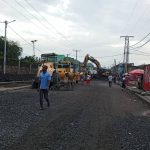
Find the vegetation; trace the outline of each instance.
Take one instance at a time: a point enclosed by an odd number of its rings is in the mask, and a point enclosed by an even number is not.
[[[20,59],[22,63],[23,62],[30,63],[30,64],[37,63],[39,62],[38,57],[30,56],[25,56],[25,57]]]
[[[7,54],[7,58],[10,59],[14,60],[18,60],[22,53],[22,49],[17,42],[11,41],[7,41],[6,43],[7,47],[6,48]],[[3,58],[4,52],[4,38],[2,37],[0,37],[0,57]]]
[[[7,57],[5,58],[7,58],[7,62],[12,63],[17,62],[19,61],[19,57],[20,58],[23,51],[22,47],[20,47],[18,43],[13,41],[7,41],[6,44],[7,45],[6,49],[7,53]],[[37,57],[29,56],[25,56],[25,57],[20,59],[22,62],[30,63],[34,63],[38,62],[38,58]],[[0,59],[2,60],[4,56],[4,37],[0,37]]]

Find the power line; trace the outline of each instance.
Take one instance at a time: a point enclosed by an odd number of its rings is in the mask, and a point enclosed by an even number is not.
[[[150,56],[150,55],[144,54],[146,55],[142,54],[132,53],[129,54],[131,54],[144,56]]]
[[[95,58],[102,58],[100,59],[105,58],[114,57],[124,55],[121,53],[119,54],[114,55],[102,56],[92,56]],[[80,57],[84,58],[86,56],[78,56],[78,57],[82,58]],[[77,55],[73,55],[71,56],[75,56]]]
[[[137,47],[133,47],[132,50],[139,48],[143,47],[144,46],[148,43],[150,42],[150,39],[143,44]],[[135,51],[136,51],[137,50],[135,50]]]
[[[12,6],[12,5],[6,5],[14,9],[20,14],[23,14],[21,15],[27,19],[37,27],[37,26],[38,25],[33,22],[31,21],[33,20],[31,20],[22,13],[20,13],[22,12],[17,9],[15,9],[17,8]],[[20,35],[11,28],[12,31],[16,34],[24,41],[29,45],[31,46],[31,44],[27,41]],[[3,1],[3,3],[7,4],[5,3],[9,4],[4,0]],[[27,11],[29,10],[25,9],[21,4],[20,6],[26,10]],[[28,13],[33,16],[29,11]],[[40,50],[36,48],[37,50],[41,52]],[[37,17],[36,16],[36,18],[37,18]]]
[[[136,0],[136,1],[131,13],[130,18],[131,19],[133,15],[138,4],[139,0]]]
[[[29,14],[34,18],[44,27],[48,30],[50,29],[49,26],[45,26],[47,25],[43,23],[39,20],[40,19],[28,11],[25,7],[16,0],[14,1],[27,12],[29,13],[27,14]],[[45,19],[47,23],[54,29],[55,29],[56,33],[62,36],[63,36],[60,32],[58,32],[54,26],[47,21],[47,19],[40,14],[39,13],[32,5],[30,7],[33,9],[35,10],[33,11],[37,11],[35,12],[39,14],[37,15],[40,15],[43,19],[44,17],[44,21]],[[66,39],[64,37],[62,38]],[[28,4],[30,5],[30,3]],[[68,46],[68,45],[67,44],[67,46]],[[71,46],[70,45],[70,47],[71,47]]]
[[[143,12],[134,24],[130,30],[131,31],[135,31],[135,29],[136,29],[138,24],[141,23],[140,19],[141,21],[141,17],[142,19],[145,14],[148,9],[149,11],[149,6],[147,6],[144,10]]]
[[[32,47],[33,47],[33,45],[25,39],[13,29],[14,28],[8,27],[18,36],[25,42]],[[44,53],[42,51],[36,48],[35,47],[36,51],[37,49],[38,51]]]
[[[27,17],[20,11],[17,9],[15,9],[17,8],[13,6],[9,4],[9,6],[7,2],[8,1],[2,0],[4,4],[8,7],[12,8],[12,9],[17,11],[19,15],[23,16],[25,18],[29,21],[31,22],[29,23],[32,23],[35,27],[39,29],[39,27],[42,31],[44,29],[46,32],[47,34],[47,31],[50,31],[48,30],[46,28],[45,29],[43,25],[41,26],[38,25],[40,24],[35,23]],[[57,39],[56,38],[56,37],[53,36],[53,38]]]
[[[46,32],[44,33],[47,33],[47,30],[49,32],[50,31],[48,27],[44,28],[46,27],[42,25],[43,26],[39,26],[40,24],[35,23],[27,17],[20,11],[17,9],[16,9],[17,8],[9,4],[8,6],[8,2],[5,0],[3,0],[3,3],[8,7],[9,5],[9,7],[14,9],[18,12],[18,14],[22,15],[24,17],[28,20],[33,24],[34,24],[34,27],[35,25],[37,29],[37,26],[39,30],[39,28],[43,30],[43,28]],[[36,16],[36,19],[34,16],[35,15],[33,15],[25,8],[24,7],[24,5],[23,7],[20,3],[20,5],[17,3],[19,6],[27,11],[28,14],[32,15],[33,18],[34,17],[36,20],[38,19],[38,23],[40,21]],[[55,36],[54,35],[55,34],[53,31],[53,38],[55,38],[57,41],[57,37]],[[67,43],[63,43],[67,46],[68,47]],[[48,34],[48,35],[52,35],[52,34]]]
[[[26,43],[28,43],[26,44],[32,47],[33,47],[33,45],[25,39],[19,34],[11,27],[8,27],[18,36]],[[123,54],[121,53],[119,54],[114,55],[100,56],[99,57],[95,56],[94,58],[106,58],[113,57],[120,56]],[[45,53],[40,50],[36,48],[35,49],[42,53]],[[77,58],[80,57],[84,58],[86,56],[77,56]],[[73,55],[71,56],[75,56],[77,55]],[[78,51],[79,51],[79,50],[78,49]]]
[[[145,52],[138,50],[135,51],[146,54],[150,54],[150,53]]]
[[[147,35],[138,42],[130,46],[130,47],[134,46],[138,44],[148,37],[150,34],[149,32]]]
[[[138,4],[139,0],[136,0],[136,1],[129,16],[127,22],[126,20],[127,23],[123,29],[122,31],[124,31],[128,25],[130,21],[134,14],[136,8]]]
[[[34,9],[36,8],[32,6],[28,1],[29,0],[24,0],[34,11],[48,23],[56,32],[57,33],[68,42],[69,42],[70,45],[70,43],[66,37],[63,35],[65,34],[63,34],[56,29],[43,15],[41,15],[37,9]]]
[[[29,13],[27,14],[29,14],[34,18],[43,26],[47,29],[49,30],[49,28],[39,20],[40,19],[28,11],[25,7],[16,0],[14,1],[27,12]]]

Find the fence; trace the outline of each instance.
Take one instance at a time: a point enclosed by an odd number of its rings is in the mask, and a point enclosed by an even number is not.
[[[17,81],[24,80],[29,80],[33,79],[37,72],[38,67],[38,63],[31,63],[23,61],[17,60],[7,60],[6,67],[6,72],[4,76],[3,71],[3,59],[0,59],[0,81],[14,81],[19,80]]]

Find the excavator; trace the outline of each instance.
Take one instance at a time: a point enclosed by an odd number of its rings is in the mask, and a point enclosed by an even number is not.
[[[87,53],[84,59],[84,61],[81,65],[81,67],[85,70],[86,70],[88,61],[90,61],[95,64],[97,68],[97,72],[98,76],[108,76],[109,72],[102,68],[100,62],[93,57],[88,54]]]
[[[96,65],[97,69],[97,72],[100,72],[101,68],[101,66],[98,60],[97,60],[93,57],[88,54],[87,54],[84,59],[84,61],[81,66],[82,66],[82,68],[86,69],[87,67],[87,63],[89,60]]]

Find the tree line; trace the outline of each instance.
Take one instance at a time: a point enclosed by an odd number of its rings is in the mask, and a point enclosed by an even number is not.
[[[37,57],[29,56],[21,57],[23,50],[23,49],[19,44],[19,43],[12,41],[7,40],[6,43],[6,58],[7,62],[18,61],[30,63],[38,63],[38,59]],[[4,57],[4,39],[5,41],[4,37],[1,36],[0,39],[0,59],[2,60]]]

